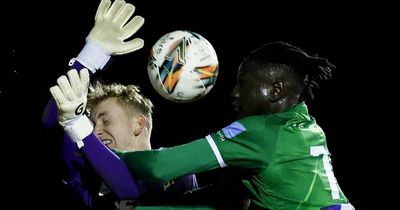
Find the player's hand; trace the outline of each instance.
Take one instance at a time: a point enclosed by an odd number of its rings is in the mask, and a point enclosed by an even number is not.
[[[58,122],[63,126],[69,124],[77,118],[83,115],[86,107],[87,99],[87,95],[89,80],[89,74],[87,69],[80,70],[80,76],[75,69],[73,69],[67,72],[68,78],[64,75],[57,79],[57,85],[50,88],[51,93],[56,102],[59,112],[59,117]]]
[[[79,73],[74,69],[67,72],[68,78],[64,75],[57,79],[57,84],[49,89],[51,93],[56,102],[58,109],[58,120],[60,124],[64,127],[64,129],[74,142],[80,141],[85,137],[89,135],[93,130],[93,126],[90,121],[85,114],[85,110],[87,102],[87,96],[89,81],[89,74],[87,69],[82,69]]]
[[[134,5],[127,3],[123,0],[116,0],[111,4],[111,0],[102,0],[97,10],[95,18],[95,24],[87,37],[88,41],[100,46],[112,55],[117,55],[126,54],[137,50],[143,47],[144,41],[138,37],[128,41],[124,41],[137,32],[144,23],[144,18],[140,16],[135,16],[131,19],[135,9]]]

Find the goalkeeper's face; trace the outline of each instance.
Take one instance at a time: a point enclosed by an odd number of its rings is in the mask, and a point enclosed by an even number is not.
[[[146,132],[142,133],[143,128],[140,125],[140,119],[129,112],[127,107],[119,103],[116,98],[108,98],[101,102],[95,107],[91,113],[91,117],[94,123],[94,129],[95,133],[100,140],[109,148],[114,149],[129,151],[144,150],[142,141],[144,135],[146,135]]]

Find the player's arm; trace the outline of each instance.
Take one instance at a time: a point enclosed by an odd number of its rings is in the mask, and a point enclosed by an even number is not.
[[[204,138],[182,145],[159,150],[128,152],[124,152],[116,151],[116,154],[125,162],[135,175],[141,178],[147,179],[167,181],[186,174],[196,173],[205,171],[220,167],[233,166],[243,168],[251,168],[256,170],[266,166],[271,156],[264,152],[266,147],[272,147],[269,145],[265,145],[264,141],[256,141],[255,136],[249,136],[253,132],[247,132],[245,127],[239,122],[235,122],[230,125],[215,133],[209,135]]]
[[[64,134],[63,142],[62,155],[62,160],[64,165],[63,169],[62,179],[62,183],[66,185],[71,194],[76,200],[81,201],[84,205],[89,207],[93,207],[95,201],[98,196],[98,192],[101,180],[98,174],[91,168],[89,163],[87,162],[82,153],[68,135]]]
[[[78,74],[76,70],[71,70],[67,73],[68,77],[62,75],[57,81],[57,85],[50,88],[51,93],[56,102],[59,111],[59,115],[58,119],[59,123],[64,129],[66,133],[77,146],[82,151],[99,175],[108,186],[119,198],[124,199],[128,198],[130,199],[138,197],[138,192],[135,181],[133,179],[127,167],[113,155],[113,153],[101,143],[93,133],[93,125],[84,112],[87,101],[87,95],[89,79],[89,71],[85,69]],[[86,142],[87,147],[84,147]]]
[[[184,175],[192,174],[225,166],[220,164],[213,151],[206,139],[200,139],[186,144],[173,147],[156,150],[129,152],[115,151],[118,156],[124,161],[135,175],[139,178],[150,180],[168,181]]]
[[[103,68],[109,60],[112,55],[122,55],[141,49],[145,42],[139,38],[135,38],[128,41],[125,41],[133,36],[141,27],[144,23],[144,18],[140,16],[132,16],[135,10],[135,6],[122,0],[115,0],[112,4],[110,0],[102,0],[99,5],[95,17],[95,24],[86,39],[86,44],[76,59],[81,64],[86,68],[88,68],[93,74],[97,70]]]
[[[137,38],[127,42],[123,41],[130,37],[143,25],[144,21],[143,17],[137,16],[131,18],[134,12],[135,7],[120,0],[114,1],[112,5],[110,0],[102,0],[97,10],[95,20],[95,25],[90,32],[86,40],[86,44],[78,56],[70,61],[69,65],[69,69],[75,69],[79,71],[86,68],[90,70],[90,75],[94,74],[97,70],[102,70],[112,55],[119,55],[131,52],[142,48],[143,44],[143,40]],[[91,203],[91,197],[86,185],[82,183],[80,171],[76,167],[83,168],[85,164],[81,157],[76,156],[77,148],[75,143],[72,144],[67,134],[63,144],[62,158],[67,167],[67,175],[64,180],[75,191],[80,195],[87,205]],[[53,128],[57,123],[57,104],[51,97],[43,113],[42,118],[43,125],[47,128]],[[115,185],[111,183],[110,187],[119,197],[123,198],[135,195],[136,191],[131,192],[121,189],[120,185]],[[134,185],[128,179],[126,186]],[[118,172],[121,174],[128,173],[126,172]],[[102,164],[108,165],[106,161]]]
[[[91,134],[83,139],[83,145],[80,149],[91,164],[106,183],[111,186],[124,186],[124,188],[118,187],[115,193],[117,193],[119,198],[124,199],[135,199],[143,194],[148,190],[148,186],[136,187],[135,181],[130,173],[126,164],[97,138],[92,132]],[[198,188],[196,176],[192,174],[186,176],[180,177],[170,183],[165,183],[161,194],[180,195],[184,193]],[[136,189],[136,191],[132,191]]]
[[[141,192],[126,165],[107,147],[96,137],[94,133],[92,133],[83,139],[84,144],[80,149],[93,167],[102,179],[109,187],[119,198],[123,200],[130,199],[135,199],[140,196]]]
[[[91,30],[86,39],[86,44],[76,58],[71,59],[68,70],[75,69],[79,72],[80,70],[85,68],[90,70],[90,75],[94,74],[97,70],[102,70],[108,62],[112,56],[126,54],[141,49],[145,42],[139,38],[135,38],[128,41],[125,41],[133,36],[141,27],[144,23],[144,18],[140,16],[133,16],[135,10],[135,6],[122,0],[115,0],[112,4],[110,0],[102,0],[99,5],[95,17],[95,22],[94,26]],[[46,106],[42,115],[42,122],[45,128],[54,128],[57,123],[57,111],[56,105],[52,99],[50,99]]]
[[[98,192],[98,188],[100,184],[101,180],[93,170],[89,167],[87,162],[82,158],[82,154],[78,150],[75,144],[71,140],[68,135],[65,134],[63,142],[62,158],[65,166],[65,170],[62,176],[62,183],[65,184],[72,196],[86,206],[92,208]]]

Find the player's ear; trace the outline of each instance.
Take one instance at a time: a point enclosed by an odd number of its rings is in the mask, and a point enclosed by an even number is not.
[[[271,95],[271,101],[275,102],[276,101],[277,101],[283,97],[284,95],[284,85],[283,81],[277,81],[272,84]]]
[[[134,135],[137,136],[142,133],[143,130],[146,125],[146,118],[142,115],[141,114],[136,117],[136,122],[134,128]]]

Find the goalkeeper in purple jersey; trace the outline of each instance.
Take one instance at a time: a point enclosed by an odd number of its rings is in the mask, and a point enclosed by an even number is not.
[[[118,161],[115,165],[112,155],[106,152],[107,148],[128,151],[139,151],[151,149],[150,136],[152,125],[152,103],[140,93],[136,86],[123,86],[119,84],[101,85],[97,83],[92,92],[88,95],[88,101],[91,112],[95,130],[87,139],[81,148],[70,139],[68,135],[64,137],[62,158],[68,169],[68,177],[64,178],[63,182],[71,187],[72,192],[88,206],[97,209],[106,209],[112,206],[129,205],[133,206],[142,205],[153,205],[163,203],[168,203],[187,192],[197,189],[197,181],[194,175],[184,176],[167,182],[154,181],[134,180],[129,172],[124,168],[119,167]],[[103,179],[106,184],[102,183]]]
[[[239,119],[226,127],[205,137],[186,144],[165,149],[129,152],[117,152],[118,156],[125,162],[136,177],[148,180],[156,180],[167,181],[186,174],[196,173],[224,167],[230,167],[236,170],[247,193],[248,209],[271,209],[344,210],[354,210],[342,191],[334,175],[325,135],[314,119],[308,112],[306,101],[314,98],[313,90],[318,86],[320,81],[331,79],[331,71],[336,68],[327,59],[315,56],[311,56],[299,48],[284,42],[273,42],[264,45],[252,52],[240,65],[237,76],[237,84],[232,92],[233,104]],[[77,140],[81,145],[89,141],[92,129],[83,116],[75,116],[73,126],[77,125],[84,130],[76,130]],[[75,103],[80,100],[71,99],[70,103]],[[122,168],[125,163],[120,163]]]
[[[62,182],[68,185],[73,193],[84,205],[97,209],[114,209],[116,205],[120,209],[144,203],[152,203],[170,199],[197,188],[197,183],[195,175],[189,175],[166,182],[158,182],[139,180],[134,180],[127,167],[120,165],[120,161],[116,161],[109,149],[115,149],[127,151],[134,151],[151,149],[150,139],[152,120],[152,103],[140,93],[138,88],[132,85],[125,87],[117,84],[109,85],[96,85],[90,96],[93,110],[99,110],[99,119],[95,122],[96,134],[91,135],[86,143],[91,146],[84,147],[80,144],[76,144],[76,140],[74,135],[85,130],[78,124],[76,133],[70,126],[75,122],[69,117],[84,114],[86,102],[87,86],[89,82],[89,69],[92,74],[106,65],[112,55],[121,55],[143,48],[143,40],[136,38],[126,42],[124,40],[130,37],[143,25],[144,20],[141,16],[136,16],[130,19],[134,11],[134,6],[122,0],[117,0],[112,3],[108,0],[102,0],[97,10],[95,25],[87,37],[86,45],[76,59],[70,61],[70,68],[79,70],[72,70],[67,73],[74,91],[64,95],[69,99],[73,98],[86,101],[77,107],[73,104],[58,100],[56,101],[50,100],[45,110],[43,117],[44,126],[51,128],[57,120],[63,126],[66,133],[63,143],[62,158],[68,170]],[[57,81],[59,85],[69,85],[65,75]],[[64,87],[55,91],[55,95],[65,94],[64,90],[73,90]],[[57,116],[57,108],[61,103],[65,109]],[[107,123],[103,122],[103,118],[107,118]],[[69,111],[73,112],[64,114]]]

